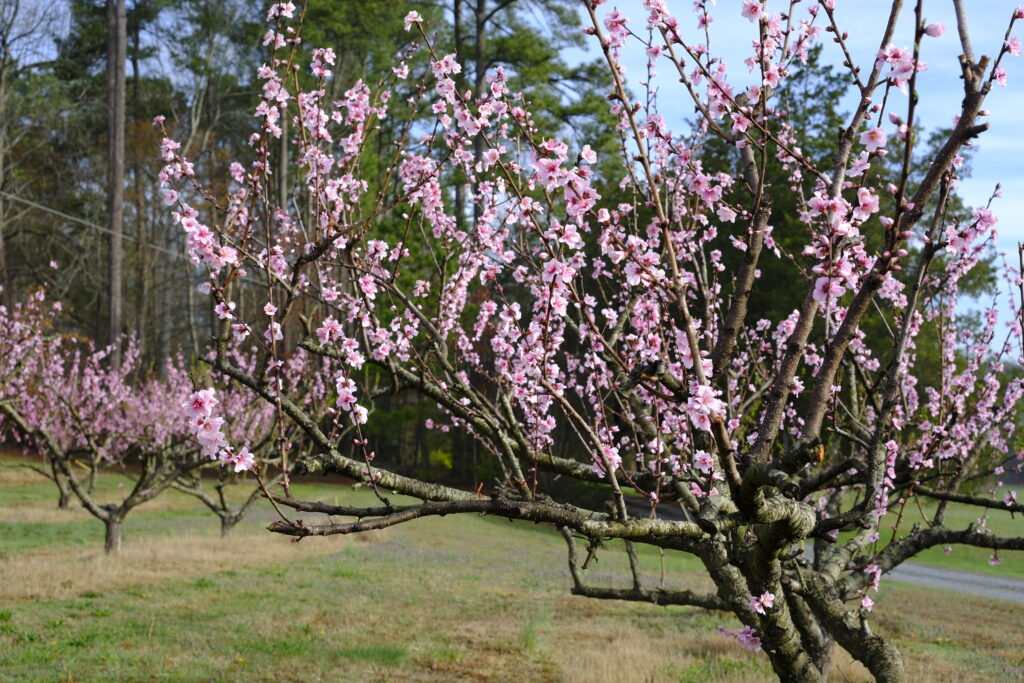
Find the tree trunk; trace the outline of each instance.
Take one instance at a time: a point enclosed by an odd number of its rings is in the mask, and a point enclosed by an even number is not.
[[[70,492],[67,483],[55,462],[51,462],[51,469],[54,481],[58,489],[59,494],[58,501],[58,509],[65,510],[69,508],[70,498]]]
[[[124,518],[121,514],[110,513],[108,517],[104,520],[105,526],[105,539],[104,550],[109,555],[119,554],[122,548]]]
[[[111,236],[109,262],[109,341],[115,345],[111,358],[114,365],[119,367],[121,358],[120,346],[117,342],[123,330],[122,315],[123,239],[125,119],[126,12],[125,0],[107,0],[107,100],[109,113],[108,124],[108,213]]]
[[[7,191],[6,154],[9,120],[7,109],[7,83],[8,49],[5,43],[0,50],[0,191]],[[10,282],[8,276],[6,264],[6,249],[4,239],[4,234],[6,227],[6,209],[4,196],[0,194],[0,291],[0,303],[10,307],[13,301]]]
[[[221,539],[232,537],[233,531],[237,523],[241,521],[242,517],[241,515],[220,515],[221,529]]]
[[[186,280],[186,313],[193,357],[199,357],[199,349],[198,334],[196,326],[195,316],[194,291],[194,279],[192,273],[192,267],[190,263],[186,268],[187,275]]]
[[[134,218],[137,252],[137,272],[134,325],[133,325],[140,358],[146,358],[152,341],[148,333],[147,316],[150,288],[153,280],[148,248],[149,230],[149,222],[146,207],[146,195],[140,160],[133,154],[132,162],[132,178],[134,186],[132,201],[134,208]],[[133,102],[138,101],[139,96],[140,74],[139,56],[141,49],[141,34],[142,20],[132,21],[131,31],[132,51],[130,60],[132,69],[132,93]],[[134,7],[138,10],[140,2],[136,2]]]
[[[176,260],[172,257],[159,260],[159,270],[161,274],[158,280],[159,294],[159,314],[160,318],[159,347],[157,354],[160,377],[167,378],[168,370],[165,361],[172,353],[171,344],[174,326],[174,308],[172,304],[172,295],[175,285],[175,268]],[[176,252],[176,243],[169,233],[164,243],[170,251]]]
[[[847,651],[852,657],[863,664],[878,681],[885,683],[901,683],[906,680],[902,656],[897,647],[886,639],[872,632],[866,621],[855,612],[849,611],[836,592],[834,586],[812,575],[805,586],[804,599],[818,621],[828,632],[830,639]]]

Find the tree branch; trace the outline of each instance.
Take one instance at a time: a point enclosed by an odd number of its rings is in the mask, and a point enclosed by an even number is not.
[[[478,513],[567,527],[590,537],[639,539],[652,538],[699,538],[703,533],[695,523],[642,519],[634,519],[623,521],[611,521],[604,515],[569,506],[531,501],[517,501],[504,498],[480,499],[469,499],[442,501],[429,501],[418,505],[398,508],[374,519],[349,523],[318,525],[307,525],[277,520],[267,528],[272,532],[299,537],[357,533],[385,528],[426,516],[443,516],[451,514]],[[371,512],[375,509],[355,509],[356,512]]]

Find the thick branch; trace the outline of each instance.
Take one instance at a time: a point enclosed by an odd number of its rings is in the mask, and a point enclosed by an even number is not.
[[[572,594],[599,599],[609,599],[645,602],[661,605],[699,606],[706,609],[729,610],[728,603],[714,595],[700,594],[688,590],[644,589],[635,586],[629,589],[587,586],[583,581],[579,565],[575,540],[570,529],[561,526],[560,531],[565,539],[568,547],[568,563],[573,581]]]
[[[858,614],[847,610],[843,602],[836,596],[834,587],[811,575],[808,584],[802,594],[808,605],[818,619],[841,646],[866,667],[879,682],[896,682],[905,680],[902,657],[899,651],[892,643],[872,632],[866,620],[861,618]]]
[[[318,525],[293,524],[280,520],[273,522],[268,528],[273,532],[300,537],[319,535],[349,534],[385,528],[426,516],[444,516],[450,514],[474,513],[487,514],[512,519],[520,519],[566,527],[593,538],[620,538],[639,539],[663,537],[698,538],[703,533],[695,523],[642,519],[622,521],[605,521],[605,515],[567,506],[529,501],[516,501],[503,498],[481,499],[472,498],[467,500],[441,501],[429,501],[419,505],[405,507],[373,519],[349,523]]]
[[[918,485],[914,487],[914,492],[923,496],[939,500],[962,503],[978,507],[983,507],[991,509],[996,509],[1019,513],[1024,512],[1024,504],[1016,503],[1007,504],[1003,501],[996,500],[952,492],[941,491]]]

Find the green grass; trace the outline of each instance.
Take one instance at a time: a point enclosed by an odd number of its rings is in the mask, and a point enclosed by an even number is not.
[[[551,625],[552,615],[548,610],[541,610],[540,612],[532,613],[528,613],[524,618],[521,634],[521,646],[524,651],[534,651],[538,649],[542,631]]]
[[[772,675],[772,669],[766,660],[759,660],[739,661],[727,658],[712,658],[708,660],[702,659],[683,669],[675,669],[671,668],[666,671],[667,676],[681,683],[704,683],[710,680],[731,680],[742,674],[761,676],[769,679]]]
[[[999,551],[998,556],[1002,561],[997,565],[989,565],[989,559],[994,552],[990,549],[956,545],[950,547],[949,552],[942,546],[930,548],[911,559],[915,562],[935,566],[1016,578],[1024,578],[1024,551]],[[955,530],[964,529],[972,524],[979,525],[984,521],[985,527],[997,536],[1010,537],[1024,536],[1024,516],[999,509],[985,509],[959,504],[949,504],[944,525]],[[882,519],[880,543],[888,543],[893,534],[893,529],[899,519],[896,539],[908,535],[914,524],[921,524],[924,528],[934,516],[937,506],[937,502],[917,499],[908,502],[904,507],[901,521],[898,509]],[[1005,487],[999,489],[999,496],[1004,496],[1012,489]],[[1017,489],[1018,500],[1024,500],[1024,489]]]
[[[547,527],[477,516],[429,518],[360,538],[305,539],[299,545],[265,533],[270,507],[263,502],[238,529],[240,555],[227,556],[215,569],[196,574],[185,558],[170,559],[169,578],[132,581],[130,563],[117,583],[84,584],[67,598],[23,600],[0,608],[0,670],[4,681],[71,680],[247,680],[540,680],[764,681],[772,677],[766,657],[749,653],[715,632],[716,626],[737,627],[730,615],[689,608],[662,608],[645,604],[591,600],[570,596],[563,539]],[[1009,679],[1022,667],[1024,608],[883,583],[875,617],[876,628],[903,647],[912,680],[940,680],[962,670],[970,673],[960,680]],[[87,574],[99,554],[101,524],[80,514],[73,521],[8,523],[0,540],[0,559],[12,568],[31,554],[44,554],[47,566]],[[125,546],[216,538],[218,521],[192,499],[174,493],[128,518]],[[656,585],[663,571],[668,587],[707,590],[710,584],[691,557],[638,546],[647,585]],[[607,543],[589,575],[594,584],[628,586],[627,563],[620,543]],[[25,511],[52,517],[53,498],[29,481],[17,486],[0,486],[0,508],[17,498]],[[372,493],[319,484],[295,486],[299,497],[372,504]],[[864,680],[855,666],[841,660],[836,680]]]

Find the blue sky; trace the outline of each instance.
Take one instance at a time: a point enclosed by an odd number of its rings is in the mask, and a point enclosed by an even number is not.
[[[1001,198],[992,205],[999,218],[999,247],[1013,254],[1018,241],[1024,241],[1024,57],[1006,57],[1002,64],[1008,75],[1007,88],[995,86],[986,101],[990,128],[976,143],[971,178],[962,181],[958,191],[970,206],[984,205],[998,182],[1002,184]],[[947,32],[939,38],[924,38],[921,57],[929,67],[918,76],[919,120],[926,130],[950,124],[963,95],[958,57],[961,51],[951,0],[926,0],[923,7],[926,23],[944,23]],[[712,10],[711,51],[726,61],[734,86],[751,84],[753,76],[748,76],[742,60],[751,55],[751,41],[757,37],[757,27],[740,16],[741,0],[719,0]],[[837,0],[837,25],[849,33],[848,48],[864,72],[870,70],[891,5],[885,0]],[[967,0],[966,4],[972,45],[976,56],[998,54],[1013,9],[1024,0]],[[659,99],[659,110],[675,131],[684,129],[683,120],[693,112],[685,91],[671,78],[669,62],[662,61],[660,68],[662,93]],[[615,7],[630,18],[630,28],[642,34],[647,23],[641,0],[614,1],[599,7],[600,16]],[[637,45],[623,52],[626,76],[634,92],[642,92],[639,82],[646,74],[646,58]],[[704,42],[697,28],[691,0],[668,0],[690,42]],[[892,42],[899,47],[911,47],[913,40],[913,2],[908,0]],[[839,66],[843,53],[826,33],[824,59]],[[894,92],[898,100],[890,100],[890,111],[905,112],[906,96]],[[768,11],[782,11],[790,3],[768,0]],[[810,0],[799,3],[796,16],[805,18]],[[1024,41],[1024,22],[1016,23],[1014,33]],[[593,43],[586,50],[592,59],[600,54]],[[844,109],[852,110],[853,97]]]

